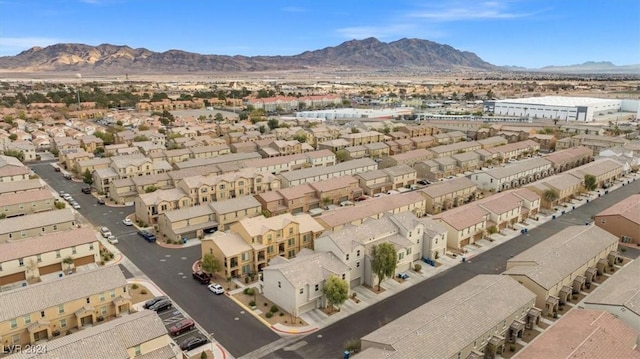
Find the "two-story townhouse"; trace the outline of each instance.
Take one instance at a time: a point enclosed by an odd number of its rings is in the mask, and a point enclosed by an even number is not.
[[[218,145],[213,145],[201,146],[189,148],[191,158],[211,158],[224,155],[232,153],[229,146],[225,144],[220,144]]]
[[[524,203],[523,199],[517,196],[511,191],[506,191],[480,200],[464,207],[468,207],[476,205],[489,212],[489,217],[486,223],[487,229],[495,226],[496,229],[501,230],[508,227],[511,227],[522,220],[521,213]]]
[[[344,138],[337,138],[339,139],[335,139],[319,142],[317,146],[315,147],[319,150],[330,150],[330,151],[335,153],[340,150],[344,150],[345,148],[355,146]]]
[[[508,142],[504,137],[500,136],[494,136],[483,139],[476,140],[481,146],[482,149],[486,149],[501,146],[508,144]]]
[[[37,278],[44,275],[58,272],[62,273],[81,266],[98,262],[100,258],[100,244],[94,231],[88,228],[78,228],[69,230],[45,234],[41,236],[0,244],[0,287]],[[62,263],[69,257],[74,261],[69,264]]]
[[[328,166],[333,166],[338,162],[334,153],[328,150],[318,150],[316,151],[311,151],[304,154],[306,156],[308,163],[311,167]]]
[[[329,277],[334,276],[349,283],[349,267],[345,264],[331,252],[317,252],[304,248],[294,257],[289,259],[282,257],[277,257],[271,260],[268,266],[263,269],[261,284],[262,290],[265,296],[287,312],[296,317],[313,309],[326,307],[328,303],[324,292],[325,283]]]
[[[68,208],[48,211],[10,218],[3,219],[0,228],[0,243],[32,237],[39,236],[47,233],[66,230],[72,228],[77,227],[78,223],[72,210]]]
[[[439,181],[445,178],[445,174],[441,171],[439,163],[433,160],[427,160],[415,163],[414,166],[418,178],[427,179],[431,181]]]
[[[3,182],[0,188],[0,195],[3,194],[20,193],[35,190],[45,189],[44,183],[39,179],[27,179],[21,181]]]
[[[368,171],[356,174],[354,177],[358,179],[360,187],[363,189],[364,193],[370,196],[380,193],[385,193],[393,188],[393,184],[390,179],[388,174],[381,169],[378,170]]]
[[[262,208],[260,203],[252,196],[244,196],[222,201],[211,202],[209,206],[213,209],[218,226],[218,230],[222,231],[229,229],[230,226],[245,218],[252,218],[262,214]]]
[[[191,197],[192,203],[197,204],[218,201],[260,193],[272,190],[276,190],[280,188],[280,180],[275,176],[270,173],[256,171],[252,168],[246,168],[239,171],[207,176],[194,176],[184,178],[177,183],[176,187],[181,189]]]
[[[434,137],[430,136],[426,135],[428,136],[413,137],[409,139],[412,143],[412,148],[417,149],[426,149],[434,146],[436,142]]]
[[[271,259],[278,256],[293,257],[303,248],[313,249],[313,242],[324,229],[320,224],[307,214],[294,215],[288,213],[267,218],[262,215],[250,218],[244,218],[230,226],[229,232],[221,235],[216,235],[206,238],[202,241],[202,254],[213,253],[225,269],[225,276],[239,276],[259,273]],[[235,259],[236,266],[230,266],[230,262]],[[250,258],[246,257],[245,253],[250,253]],[[221,247],[228,249],[222,252]],[[227,254],[233,254],[229,258]],[[246,245],[250,247],[248,251]],[[237,261],[240,256],[241,261]]]
[[[321,205],[334,204],[338,204],[347,201],[352,201],[357,197],[362,196],[363,192],[359,184],[358,179],[354,176],[343,176],[308,184],[315,190],[315,197],[320,200]]]
[[[479,197],[479,193],[476,184],[472,181],[465,177],[459,177],[446,181],[440,182],[419,190],[415,191],[425,197],[425,207],[426,213],[432,214],[436,214],[464,204],[473,201]]]
[[[451,158],[456,161],[456,165],[459,169],[459,172],[473,171],[481,167],[482,161],[479,154],[473,151],[465,152],[466,153],[452,155]]]
[[[403,164],[413,167],[415,163],[427,160],[433,158],[433,154],[429,150],[425,149],[415,149],[402,153],[394,155],[387,156],[380,159],[380,168],[384,168],[396,166]]]
[[[584,182],[585,175],[590,175],[596,177],[596,185],[599,187],[607,187],[611,185],[624,174],[624,165],[621,163],[612,159],[606,158],[602,158],[568,171],[567,173],[583,181]]]
[[[385,168],[381,170],[387,175],[389,180],[392,184],[392,189],[407,188],[416,183],[416,171],[412,167],[405,164],[401,164],[396,166]]]
[[[469,280],[388,324],[361,338],[362,350],[359,355],[365,358],[399,358],[420,357],[427,349],[431,357],[444,358],[497,357],[506,350],[507,342],[515,342],[517,338],[522,337],[525,328],[533,328],[540,320],[540,311],[534,307],[535,295],[512,279],[498,275],[479,275]],[[430,335],[436,327],[439,335]]]
[[[172,188],[174,189],[160,190],[149,193],[140,194],[134,199],[134,204],[136,220],[148,225],[153,225],[157,223],[158,216],[162,213],[173,210],[193,206],[192,198],[181,188]]]
[[[295,155],[284,156],[280,156],[244,161],[245,165],[250,168],[254,168],[259,171],[266,172],[274,174],[303,168],[308,165],[308,158],[303,154],[293,154]]]
[[[367,144],[362,145],[366,148],[366,156],[373,159],[379,159],[384,157],[389,156],[390,153],[389,146],[382,142]]]
[[[71,152],[61,151],[59,157],[62,162],[67,170],[72,171],[76,168],[79,162],[89,160],[94,158],[95,156],[93,153],[87,152],[82,149],[70,149]]]
[[[348,146],[354,146],[367,144],[379,142],[383,142],[385,138],[385,134],[375,131],[366,131],[362,132],[342,134],[339,138],[346,140],[348,142]]]
[[[432,147],[428,150],[432,155],[432,158],[448,157],[453,155],[473,151],[480,150],[481,146],[478,142],[474,141],[464,141],[462,142],[458,142],[447,145],[443,145]]]
[[[494,154],[495,158],[499,160],[506,161],[523,157],[536,153],[540,150],[540,146],[537,142],[530,140],[527,140],[519,142],[511,143],[504,145],[485,149],[490,153]]]
[[[53,338],[60,335],[62,331],[80,329],[85,326],[98,325],[101,321],[127,313],[131,308],[131,298],[128,292],[128,284],[121,270],[116,266],[105,266],[95,270],[83,271],[58,279],[35,284],[0,293],[0,336],[8,340],[8,344],[24,346]]]
[[[575,177],[567,173],[561,173],[538,181],[527,186],[526,188],[538,194],[541,198],[541,206],[545,208],[552,208],[560,203],[564,203],[570,200],[580,192],[582,188],[582,180]],[[550,200],[551,197],[544,196],[547,191],[553,191],[557,195],[557,199]]]
[[[460,173],[461,169],[458,167],[457,162],[452,156],[445,156],[447,157],[434,158],[432,161],[438,165],[438,169],[442,176],[448,177]]]
[[[301,169],[296,171],[286,172],[281,173],[277,176],[282,180],[282,186],[284,188],[306,183],[311,183],[347,175],[353,175],[364,172],[377,169],[377,163],[369,158],[365,158],[343,162],[332,166],[324,167],[317,167]]]
[[[98,148],[100,148],[104,149],[104,144],[103,140],[93,135],[87,135],[79,138],[80,144],[83,149],[88,152],[95,153]]]
[[[366,157],[367,153],[367,148],[362,145],[358,146],[354,146],[346,147],[344,150],[348,159],[350,160],[362,158]]]
[[[447,228],[447,247],[452,250],[462,252],[465,246],[472,244],[485,237],[486,225],[490,218],[490,212],[481,207],[474,204],[460,207],[440,213],[432,217]]]
[[[260,159],[261,157],[258,153],[253,152],[249,153],[233,153],[210,158],[194,158],[181,162],[174,164],[175,169],[183,169],[216,165],[228,164],[232,163],[241,164],[245,161],[253,159]]]
[[[511,277],[536,294],[536,307],[543,309],[545,315],[557,313],[559,305],[563,305],[572,300],[572,295],[585,289],[587,284],[591,284],[596,276],[602,275],[617,258],[618,237],[594,225],[584,226],[568,227],[507,261],[507,269],[503,274]]]
[[[52,193],[47,189],[37,189],[33,190],[15,193],[8,193],[0,194],[0,214],[5,218],[15,217],[18,216],[52,210],[55,208],[55,199]]]
[[[111,158],[102,158],[95,158],[84,160],[78,161],[75,165],[74,169],[77,174],[83,175],[88,169],[91,174],[95,170],[108,168],[111,163]]]
[[[447,245],[448,231],[445,226],[431,218],[424,217],[419,220],[422,222],[424,229],[424,234],[422,244],[422,257],[431,259],[433,262],[446,255]]]
[[[281,196],[290,213],[295,214],[309,211],[311,209],[320,207],[321,200],[316,197],[315,189],[308,184],[302,184],[300,185],[281,189],[277,191]]]
[[[399,126],[398,130],[409,134],[409,137],[416,137],[431,136],[438,133],[438,128],[424,124],[420,124],[418,125],[409,125]]]
[[[54,136],[53,139],[53,149],[60,152],[60,151],[68,149],[77,149],[81,148],[81,144],[79,140],[71,138],[72,137],[60,137]]]
[[[136,357],[151,357],[159,359],[176,359],[182,357],[182,353],[175,353],[178,351],[173,340],[169,335],[163,321],[155,311],[145,310],[114,319],[97,326],[85,326],[82,330],[66,335],[63,340],[54,340],[46,342],[46,349],[47,355],[57,358],[70,358],[74,357],[91,358],[129,359]],[[40,357],[37,353],[27,354],[23,351],[5,357],[9,359],[22,359]]]
[[[6,147],[6,149],[18,152],[18,153],[22,154],[23,158],[22,162],[32,162],[37,160],[36,146],[32,142],[19,140],[9,143]]]
[[[551,162],[543,158],[532,158],[506,165],[503,167],[497,167],[473,174],[470,179],[479,186],[479,188],[498,192],[508,189],[522,186],[553,174],[554,170]]]
[[[549,134],[539,134],[535,134],[529,135],[529,139],[536,142],[540,145],[540,151],[543,152],[548,153],[556,149],[556,145],[557,139],[555,135]]]

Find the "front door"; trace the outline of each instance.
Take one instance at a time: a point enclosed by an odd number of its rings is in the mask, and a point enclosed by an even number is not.
[[[34,341],[37,342],[41,340],[44,340],[48,338],[47,334],[47,330],[46,329],[38,332],[36,332],[34,334]]]
[[[86,316],[82,318],[81,319],[81,325],[83,326],[92,324],[92,317],[90,316]]]

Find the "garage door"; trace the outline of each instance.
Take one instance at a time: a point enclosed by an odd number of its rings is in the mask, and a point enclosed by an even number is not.
[[[300,307],[299,312],[300,314],[305,313],[312,310],[316,308],[316,301],[314,300],[305,304]]]
[[[358,286],[360,286],[360,277],[353,279],[350,282],[350,288],[354,288]]]
[[[4,285],[19,282],[27,279],[26,278],[25,272],[19,272],[21,273],[17,273],[1,277],[0,278],[0,285]]]
[[[62,264],[60,263],[56,264],[45,266],[39,268],[39,272],[41,276],[44,275],[60,271],[62,271]]]
[[[82,257],[74,259],[74,266],[78,267],[79,266],[88,264],[93,263],[95,262],[93,254],[88,256]]]

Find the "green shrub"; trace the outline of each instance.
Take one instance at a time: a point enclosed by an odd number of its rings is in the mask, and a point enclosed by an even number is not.
[[[131,289],[135,290],[139,288],[140,287],[136,284],[132,284]]]
[[[265,315],[266,318],[271,318],[273,315],[273,313],[271,312],[267,312]]]
[[[279,309],[276,305],[272,305],[270,309],[270,312],[275,313],[279,311]]]
[[[245,284],[248,284],[250,280],[250,279],[247,275],[244,279]]]
[[[281,316],[284,316],[284,312],[280,312],[279,315],[279,316],[283,317]]]
[[[251,307],[255,307],[256,306],[256,302],[253,300],[249,302],[249,306]]]
[[[344,350],[352,353],[356,353],[360,352],[361,348],[361,343],[360,339],[348,339],[344,344]]]
[[[144,295],[148,293],[146,289],[142,289],[140,293]]]
[[[421,271],[422,267],[420,264],[414,264],[414,271],[419,272]]]

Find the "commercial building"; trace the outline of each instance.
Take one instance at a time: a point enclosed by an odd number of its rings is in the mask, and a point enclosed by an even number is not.
[[[518,337],[522,337],[525,328],[532,328],[539,320],[539,310],[534,307],[535,295],[512,279],[504,276],[496,275],[479,275],[369,334],[361,338],[362,351],[357,357],[369,359],[415,359],[428,357],[443,358],[494,357],[503,353],[507,342],[514,343]]]
[[[613,112],[620,112],[622,107],[622,100],[581,97],[545,96],[539,97],[499,100],[484,101],[484,112],[488,112],[500,116],[504,116],[525,117],[537,119],[556,119],[566,121],[593,122],[598,115]]]

